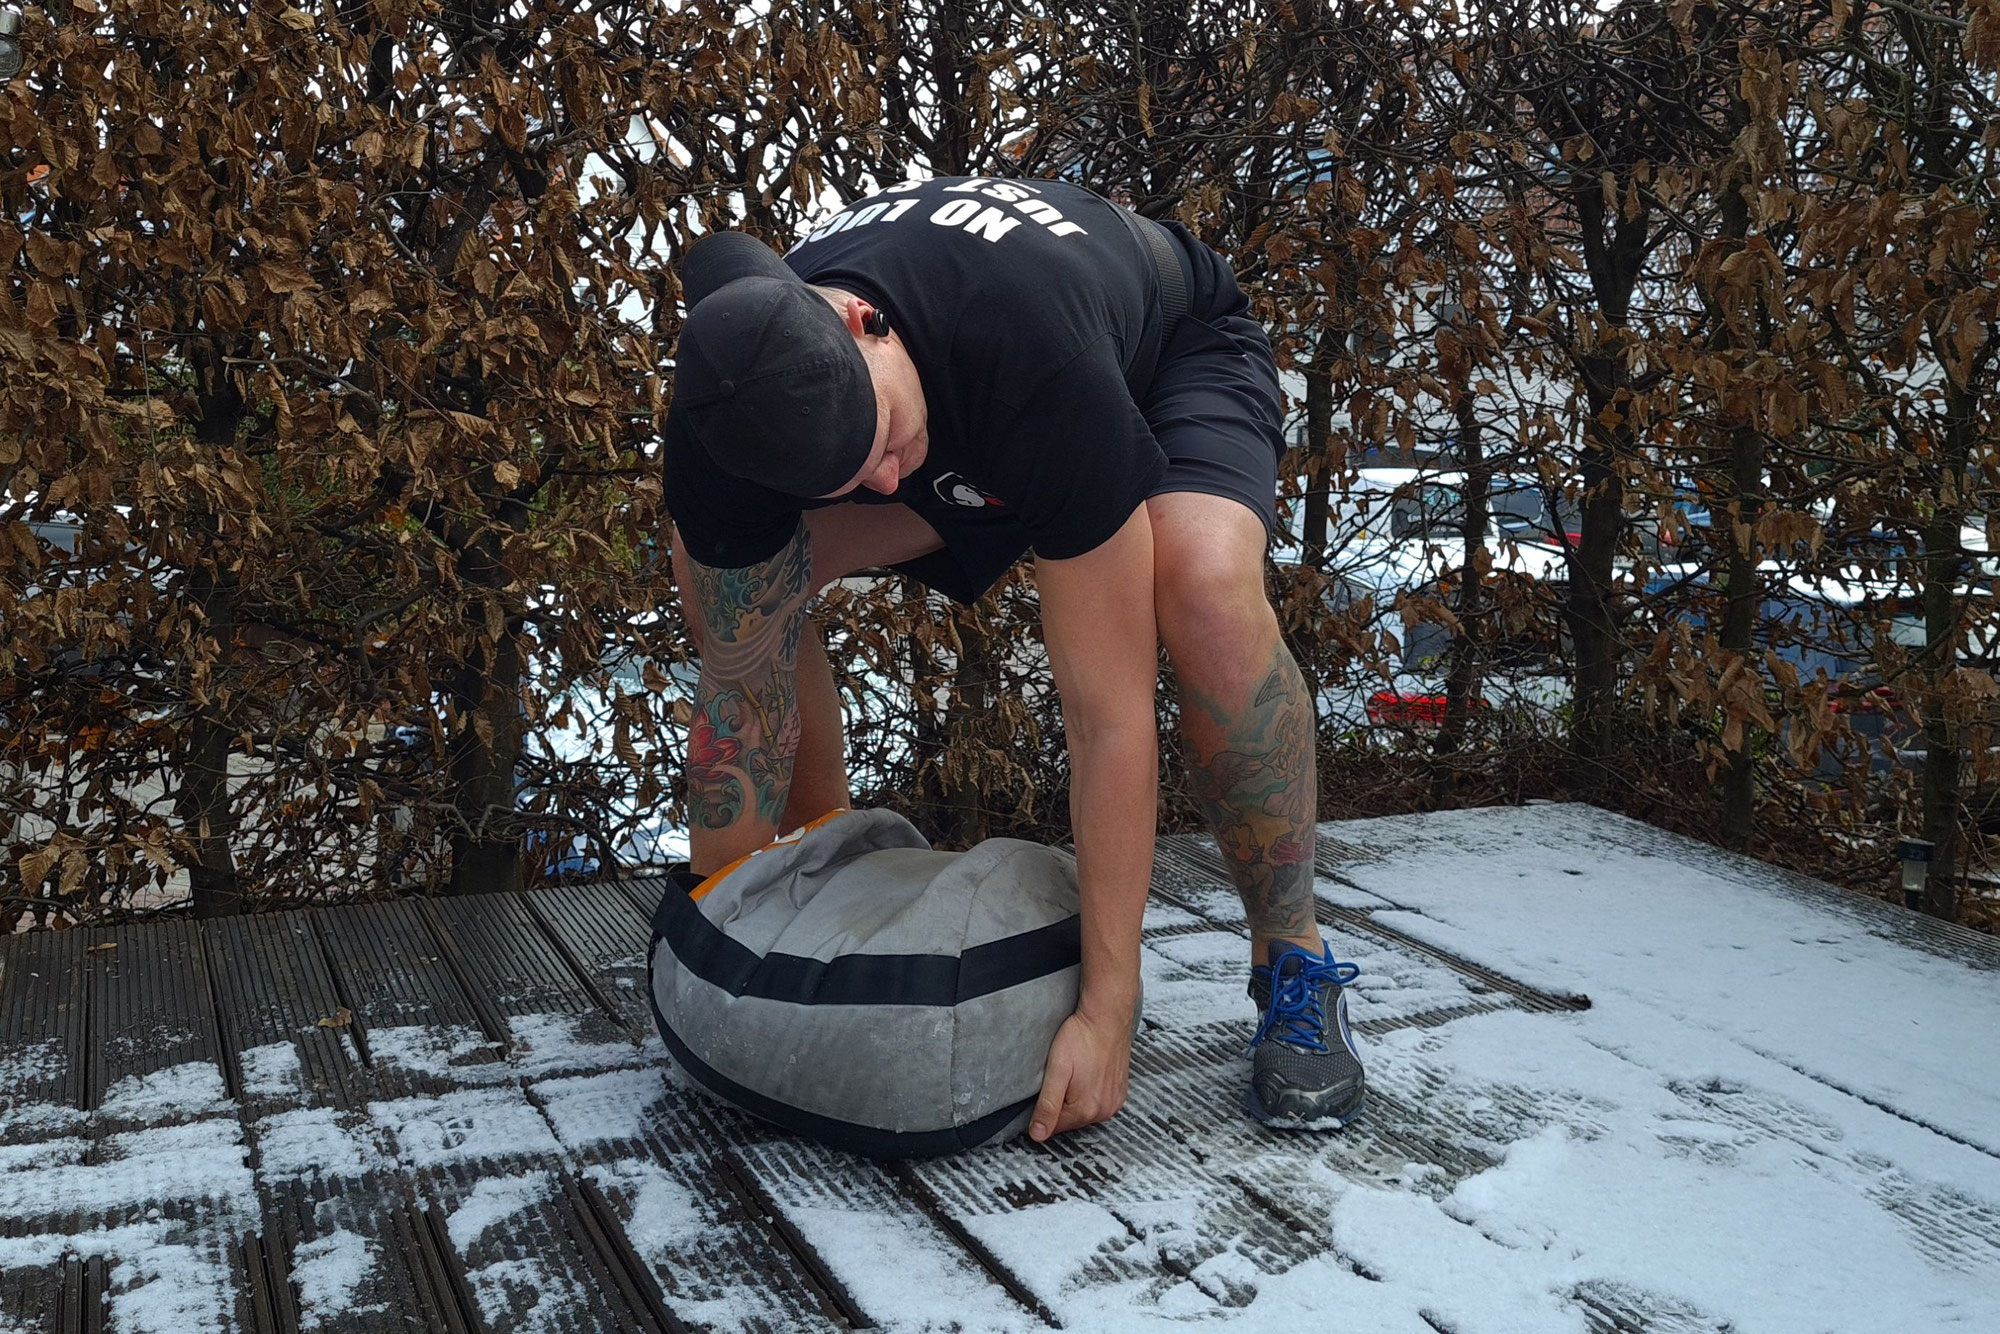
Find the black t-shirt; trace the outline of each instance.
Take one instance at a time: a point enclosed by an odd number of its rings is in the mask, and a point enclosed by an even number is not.
[[[902,481],[899,496],[952,472],[1017,515],[1036,554],[1057,560],[1086,553],[1116,533],[1161,479],[1166,462],[1129,390],[1125,373],[1157,332],[1159,306],[1152,254],[1108,202],[1078,186],[1054,181],[943,178],[897,186],[850,206],[807,235],[785,259],[807,281],[853,292],[887,312],[920,374],[928,409],[929,454],[923,466]],[[722,472],[670,408],[665,439],[665,497],[691,557],[710,568],[735,568],[768,560],[792,537],[801,510],[839,502],[801,499]]]

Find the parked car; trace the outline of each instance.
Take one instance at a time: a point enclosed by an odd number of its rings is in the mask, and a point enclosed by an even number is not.
[[[1330,499],[1326,558],[1319,562],[1331,610],[1344,611],[1372,597],[1375,629],[1392,633],[1399,644],[1399,670],[1391,681],[1353,690],[1332,687],[1321,698],[1322,713],[1351,725],[1426,729],[1441,721],[1451,628],[1437,619],[1404,620],[1401,608],[1432,598],[1448,603],[1447,590],[1461,578],[1466,563],[1464,472],[1450,469],[1366,468]],[[1483,655],[1482,707],[1554,709],[1568,696],[1558,625],[1545,615],[1523,616],[1522,608],[1559,602],[1568,577],[1564,538],[1575,541],[1575,505],[1559,495],[1552,498],[1537,479],[1503,475],[1492,479],[1485,541],[1491,564],[1487,582],[1498,606],[1514,610],[1497,618]],[[1290,532],[1275,545],[1274,558],[1282,567],[1303,561],[1303,514],[1294,513]]]
[[[1801,569],[1790,560],[1765,560],[1756,568],[1763,584],[1755,632],[1755,645],[1789,665],[1802,681],[1824,680],[1828,687],[1830,708],[1847,717],[1852,728],[1871,747],[1871,767],[1877,770],[1922,762],[1921,734],[1893,682],[1882,679],[1875,635],[1906,650],[1921,649],[1928,640],[1919,574],[1909,563],[1919,557],[1902,534],[1880,529],[1841,540],[1820,568]],[[1959,654],[1960,665],[1991,671],[2000,669],[2000,615],[1996,615],[1995,585],[2000,583],[2000,558],[1989,552],[1983,522],[1963,529],[1960,540],[1970,559],[1958,593],[1975,604]],[[1674,584],[1701,589],[1711,588],[1717,575],[1708,563],[1662,564],[1647,587],[1655,595]],[[1708,621],[1697,600],[1676,606],[1677,616],[1699,629]],[[1705,546],[1698,527],[1686,548]],[[1829,777],[1839,764],[1829,757],[1821,767]]]

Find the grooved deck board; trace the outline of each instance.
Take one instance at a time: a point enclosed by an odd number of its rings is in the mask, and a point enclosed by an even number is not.
[[[1498,816],[1402,817],[1335,827],[1319,841],[1319,920],[1336,953],[1364,967],[1348,994],[1369,1061],[1368,1110],[1339,1135],[1283,1135],[1241,1115],[1254,1013],[1243,989],[1249,933],[1212,842],[1162,839],[1142,939],[1147,1010],[1134,1042],[1129,1103],[1110,1125],[933,1160],[879,1164],[791,1138],[691,1089],[665,1060],[646,995],[650,920],[665,881],[644,877],[456,899],[373,903],[198,923],[183,919],[0,939],[0,1326],[45,1330],[122,1327],[121,1301],[171,1301],[201,1330],[588,1332],[1095,1329],[1274,1326],[1314,1295],[1301,1281],[1412,1293],[1395,1328],[1478,1329],[1484,1293],[1455,1290],[1451,1258],[1426,1263],[1413,1290],[1357,1207],[1395,1198],[1439,1227],[1438,1245],[1481,1248],[1488,1269],[1557,1252],[1584,1255],[1589,1237],[1486,1229],[1481,1203],[1523,1185],[1521,1155],[1669,1145],[1667,1162],[1737,1180],[1736,1158],[1845,1185],[1867,1208],[1875,1252],[1904,1237],[1942,1293],[2000,1280],[2000,1179],[1979,1174],[1997,1154],[1949,1103],[1910,1101],[1819,1052],[1815,1063],[1702,1029],[1703,1057],[1648,1088],[1639,1112],[1563,1072],[1596,1063],[1614,1088],[1644,1064],[1624,1027],[1652,974],[1615,977],[1598,1011],[1559,988],[1575,972],[1465,932],[1466,898],[1426,897],[1425,858],[1464,871],[1510,838],[1516,859],[1492,890],[1580,886],[1592,858],[1625,866],[1614,897],[1649,866],[1683,867],[1773,909],[1796,969],[1816,944],[1843,954],[1892,942],[1932,965],[1990,978],[2000,946],[1599,812],[1555,808]],[[1690,1334],[1756,1327],[1701,1286],[1634,1276],[1630,1264],[1571,1269],[1542,1289],[1554,1323],[1602,1334]],[[1518,1077],[1490,1034],[1542,1044]]]
[[[246,1102],[348,1107],[365,1097],[366,1077],[339,1020],[341,1004],[313,930],[303,914],[285,913],[219,919],[203,924],[209,969],[238,1071],[238,1085]],[[297,1073],[296,1090],[289,1089],[281,1043],[294,1046]],[[251,1053],[247,1079],[245,1052]]]
[[[452,1086],[453,1071],[496,1065],[502,1058],[478,1002],[460,984],[427,919],[426,905],[413,899],[317,909],[311,919],[328,961],[330,979],[353,1019],[347,1033],[368,1060],[374,1087],[384,1093],[435,1092]]]
[[[404,1161],[402,1168],[436,1218],[432,1231],[442,1226],[468,1292],[490,1334],[590,1334],[598,1330],[655,1331],[662,1327],[624,1272],[614,1243],[578,1211],[578,1203],[571,1194],[570,1159],[551,1142],[546,1150],[438,1164]],[[510,1183],[497,1199],[490,1188],[501,1166]],[[674,1298],[663,1298],[671,1312]]]
[[[0,953],[0,1097],[9,1108],[35,1107],[81,1109],[86,1095],[84,957],[84,931],[39,931],[13,938]],[[27,1123],[12,1118],[12,1125],[0,1130],[0,1142]]]
[[[28,1265],[0,1270],[0,1315],[14,1327],[26,1330],[50,1328],[59,1300],[62,1270],[56,1265]]]
[[[1370,913],[1321,901],[1315,903],[1315,917],[1320,926],[1361,931],[1394,944],[1399,948],[1434,959],[1455,970],[1482,989],[1510,996],[1527,1009],[1550,1011],[1588,1009],[1588,998],[1547,992],[1440,949],[1372,919]],[[1175,896],[1174,886],[1227,884],[1228,874],[1219,854],[1206,841],[1186,840],[1168,846],[1159,857],[1164,883],[1156,883],[1156,893],[1239,933],[1245,930],[1239,912],[1212,916],[1204,906]]]
[[[546,924],[634,1032],[651,1032],[654,1024],[648,993],[648,950],[651,938],[649,920],[618,885],[606,884],[555,887],[523,895],[522,905]]]
[[[373,1174],[350,1182],[264,1181],[263,1242],[285,1256],[288,1269],[296,1272],[303,1261],[308,1268],[319,1253],[349,1235],[371,1262],[360,1274],[344,1313],[342,1327],[358,1334],[390,1334],[395,1331],[434,1327],[435,1310],[420,1298],[411,1254],[403,1238],[394,1235],[388,1216],[394,1198],[385,1181]]]
[[[597,1012],[598,1006],[543,933],[519,895],[486,895],[439,900],[435,909],[459,946],[475,987],[480,987],[503,1015],[558,1013],[582,1015]]]
[[[415,1025],[457,1025],[477,1027],[478,1018],[467,996],[455,981],[423,918],[421,903],[412,899],[323,908],[316,911],[331,953],[334,972],[354,1002],[354,1011],[370,1029]]]
[[[91,1035],[87,1057],[86,1106],[95,1109],[122,1087],[142,1094],[147,1076],[201,1078],[212,1071],[218,1094],[226,1082],[199,928],[193,920],[178,919],[85,932],[84,952]]]
[[[538,1096],[567,1099],[550,1117],[578,1166],[578,1174],[598,1187],[623,1225],[642,1221],[663,1198],[692,1211],[699,1224],[665,1235],[626,1233],[671,1304],[692,1324],[730,1330],[842,1329],[815,1280],[744,1193],[729,1148],[766,1132],[759,1123],[687,1089],[672,1074],[621,1072],[537,1085]],[[569,1123],[592,1124],[595,1105],[638,1106],[615,1136],[574,1139],[562,1134]]]
[[[663,895],[672,884],[667,876],[637,876],[618,879],[614,883],[633,906],[640,921],[650,935],[650,925]]]

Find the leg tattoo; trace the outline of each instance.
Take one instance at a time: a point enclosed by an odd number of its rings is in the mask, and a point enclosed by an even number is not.
[[[1197,797],[1236,882],[1253,932],[1261,938],[1304,938],[1316,934],[1313,893],[1316,799],[1314,736],[1310,699],[1294,660],[1280,639],[1266,673],[1247,701],[1222,701],[1184,687],[1182,728]]]
[[[691,562],[693,585],[707,633],[691,724],[687,771],[692,821],[705,830],[725,830],[747,816],[776,827],[786,805],[802,727],[797,697],[796,671],[806,603],[812,593],[809,533],[801,524],[791,542],[767,562],[739,569],[710,569]]]

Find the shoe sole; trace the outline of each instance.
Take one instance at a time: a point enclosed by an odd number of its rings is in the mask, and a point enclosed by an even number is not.
[[[1280,1130],[1306,1132],[1325,1132],[1343,1129],[1358,1119],[1365,1107],[1366,1100],[1365,1093],[1349,1106],[1338,1111],[1310,1118],[1291,1113],[1273,1113],[1264,1108],[1252,1087],[1245,1090],[1245,1108],[1252,1119],[1269,1128]]]

